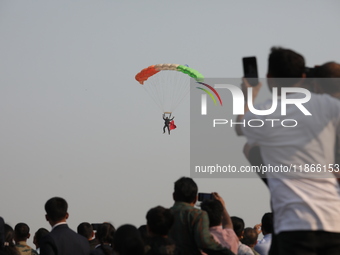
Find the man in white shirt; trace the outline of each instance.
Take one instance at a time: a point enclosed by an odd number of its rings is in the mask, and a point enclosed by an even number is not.
[[[261,221],[261,229],[263,236],[264,237],[260,240],[258,242],[255,246],[254,249],[261,255],[266,255],[270,252],[269,251],[271,244],[273,228],[273,213],[265,213],[262,218]]]
[[[254,255],[254,254],[251,248],[248,246],[244,244],[240,241],[243,237],[245,225],[243,219],[236,216],[232,216],[231,219],[233,226],[234,231],[239,240],[238,243],[239,243],[238,248],[237,255]]]
[[[248,111],[244,116],[245,123],[252,119],[262,120],[265,124],[260,127],[243,126],[241,131],[247,138],[246,154],[250,147],[257,143],[260,147],[262,157],[267,169],[276,167],[277,171],[268,171],[266,175],[271,195],[271,199],[274,215],[274,231],[277,236],[277,243],[280,254],[295,254],[312,255],[340,254],[340,192],[338,183],[329,169],[339,171],[339,165],[334,165],[335,161],[334,151],[336,139],[340,137],[340,101],[329,96],[311,93],[311,97],[308,101],[302,93],[283,93],[283,99],[279,98],[276,110],[271,115],[256,115]],[[270,89],[277,87],[279,96],[282,88],[302,88],[305,68],[304,58],[293,51],[280,48],[273,48],[269,57],[268,78],[268,84]],[[255,108],[260,110],[267,110],[271,108],[273,102],[271,100]],[[286,104],[289,102],[305,101],[302,105]],[[305,109],[312,115],[307,115],[301,109]],[[250,86],[245,79],[246,86]],[[254,88],[257,93],[259,88]],[[239,115],[238,120],[243,119]],[[281,78],[291,78],[286,80]],[[265,121],[269,119],[273,121]]]

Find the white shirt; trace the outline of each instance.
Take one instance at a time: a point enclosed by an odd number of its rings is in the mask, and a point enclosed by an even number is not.
[[[269,251],[271,245],[272,235],[273,234],[268,234],[264,235],[263,239],[259,240],[257,244],[255,245],[254,250],[258,252],[261,255],[267,255]]]
[[[267,173],[269,187],[271,194],[273,210],[275,214],[274,221],[275,233],[277,234],[283,231],[314,230],[320,230],[340,233],[340,193],[339,186],[333,174],[327,171],[322,173],[300,172],[300,165],[303,171],[306,165],[310,169],[312,164],[321,166],[322,171],[335,161],[334,157],[335,141],[340,135],[340,101],[327,95],[312,94],[310,101],[303,104],[313,116],[306,116],[294,105],[287,105],[287,116],[281,116],[281,105],[279,100],[277,110],[269,116],[258,116],[248,112],[245,116],[246,123],[249,119],[278,119],[271,128],[272,122],[264,121],[264,126],[257,128],[246,126],[242,129],[250,144],[256,143],[260,146],[263,159],[266,165],[277,166],[281,165],[291,169],[295,167],[298,172],[282,173]],[[295,119],[299,124],[295,127],[282,127],[280,123],[283,119]],[[271,102],[269,101],[256,109],[267,109],[271,107]],[[287,98],[298,98],[302,95],[297,93],[288,95]],[[291,177],[295,179],[287,179]]]
[[[60,225],[64,225],[68,223],[66,222],[60,222],[56,224],[52,227],[51,231],[55,228]]]

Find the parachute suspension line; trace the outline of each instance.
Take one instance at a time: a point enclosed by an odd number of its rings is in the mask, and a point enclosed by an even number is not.
[[[160,105],[162,105],[160,100],[155,92],[157,92],[150,86],[142,85],[144,89],[150,96],[159,108],[162,110],[162,106]]]
[[[155,94],[153,90],[147,89],[146,88],[143,84],[143,88],[146,92],[151,98],[161,111],[163,111],[161,104],[159,101],[158,99],[157,101],[157,96],[155,96]]]
[[[179,99],[177,100],[175,105],[173,105],[173,109],[176,109],[181,102],[186,98],[190,90],[190,78],[186,76],[183,76],[183,79],[182,76],[178,82],[179,86],[178,90],[176,90],[176,95],[175,93],[174,97],[177,98]]]

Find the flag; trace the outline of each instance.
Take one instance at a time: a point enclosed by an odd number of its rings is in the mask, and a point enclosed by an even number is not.
[[[174,124],[174,120],[172,120],[169,125],[171,131],[172,130],[176,128],[175,122]]]

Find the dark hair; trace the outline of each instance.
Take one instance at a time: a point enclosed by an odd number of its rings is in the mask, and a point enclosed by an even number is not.
[[[340,64],[339,64],[335,62],[328,62],[324,64],[315,68],[315,77],[318,78],[328,78],[326,79],[317,79],[318,84],[325,93],[332,95],[332,94],[340,92]]]
[[[247,228],[244,229],[244,232],[243,237],[241,241],[244,244],[248,246],[255,245],[257,241],[258,235],[258,234],[255,229],[247,227]]]
[[[147,222],[147,224],[152,233],[158,235],[164,236],[167,235],[174,221],[174,217],[170,210],[165,208],[161,206],[158,206],[153,208],[148,211],[146,216]]]
[[[100,246],[104,253],[105,254],[110,255],[108,254],[112,254],[112,248],[114,239],[115,229],[113,225],[109,223],[105,222],[99,226],[96,232],[96,237],[100,243],[102,245]]]
[[[181,178],[175,182],[174,189],[174,194],[173,194],[175,202],[182,202],[191,203],[195,200],[197,195],[198,189],[197,185],[192,178],[187,177],[183,177]]]
[[[89,240],[92,237],[93,233],[93,228],[91,224],[87,222],[83,222],[79,224],[77,228],[77,233],[83,236]]]
[[[54,197],[50,199],[45,203],[45,210],[49,218],[53,221],[57,221],[61,220],[65,218],[67,214],[68,205],[65,199],[64,199],[60,197]]]
[[[144,244],[140,234],[138,230],[135,226],[129,224],[125,224],[125,225],[120,226],[115,233],[114,237],[113,246],[114,250],[120,254],[121,255],[143,255],[144,253]]]
[[[291,50],[278,47],[273,47],[269,56],[268,65],[268,73],[271,77],[276,80],[276,83],[282,86],[290,86],[294,84],[300,80],[305,72],[305,61],[303,56]],[[290,78],[287,83],[287,79],[275,79],[276,78]]]
[[[109,223],[105,222],[99,226],[97,231],[96,232],[96,237],[99,241],[101,244],[106,243],[112,244],[114,239],[115,229],[113,225]]]
[[[240,218],[235,216],[232,216],[231,218],[233,225],[234,232],[235,232],[238,237],[241,237],[244,230],[245,225],[243,219]]]
[[[213,199],[206,199],[208,200],[204,200],[201,204],[201,209],[207,212],[209,219],[209,226],[211,227],[220,225],[222,221],[222,217],[223,211],[224,209],[222,204],[219,200]]]
[[[3,250],[4,250],[7,255],[20,255],[18,251],[15,246],[13,239],[14,239],[14,231],[12,227],[7,224],[5,224],[4,227],[4,237],[6,245],[5,245]]]
[[[269,212],[264,214],[261,220],[261,226],[262,230],[264,230],[267,234],[272,233],[273,233],[273,213]]]
[[[142,238],[145,244],[149,242],[149,238],[150,238],[148,234],[147,227],[147,226],[148,225],[144,224],[142,225],[138,228],[138,232],[139,231]]]
[[[28,225],[24,223],[19,223],[15,226],[14,230],[15,232],[15,236],[16,240],[23,241],[27,239],[29,237],[30,229]]]
[[[34,239],[35,239],[34,244],[38,247],[36,248],[40,247],[40,243],[43,237],[47,235],[50,232],[46,229],[44,228],[40,228],[35,232]]]

